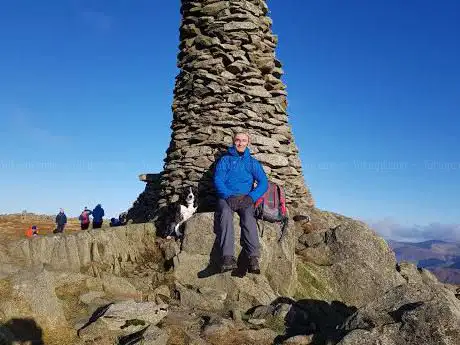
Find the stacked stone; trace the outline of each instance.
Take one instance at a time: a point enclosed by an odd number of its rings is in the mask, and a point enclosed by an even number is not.
[[[176,79],[173,107],[172,136],[161,178],[161,194],[158,202],[160,207],[176,200],[182,188],[186,186],[199,187],[201,206],[203,210],[211,209],[215,199],[211,176],[214,162],[221,152],[231,144],[234,133],[243,130],[251,135],[251,150],[256,158],[263,164],[270,180],[285,186],[288,202],[293,206],[313,207],[313,200],[303,178],[301,164],[288,122],[286,88],[281,79],[283,72],[280,61],[275,58],[276,36],[271,33],[272,20],[267,16],[268,10],[265,0],[233,0],[227,1],[205,0],[182,0],[181,12],[183,17],[180,29],[180,52],[178,56],[178,65],[180,72]]]

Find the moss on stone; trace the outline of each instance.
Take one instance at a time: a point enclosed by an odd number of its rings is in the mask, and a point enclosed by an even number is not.
[[[126,323],[119,328],[123,329],[126,328],[130,326],[143,326],[147,323],[145,321],[138,319],[132,319],[124,321]]]
[[[315,299],[331,301],[340,299],[329,284],[328,279],[321,273],[321,267],[315,265],[311,263],[307,263],[298,261],[297,266],[298,280],[296,292],[294,296],[295,299]]]
[[[383,251],[388,252],[390,251],[389,245],[388,244],[385,239],[384,239],[381,237],[377,235],[376,237],[378,240],[380,246]]]

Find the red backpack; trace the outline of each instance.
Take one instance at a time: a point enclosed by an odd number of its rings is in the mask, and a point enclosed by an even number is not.
[[[283,187],[269,181],[267,190],[262,197],[259,198],[255,203],[255,218],[273,223],[280,223],[281,229],[281,235],[278,241],[282,241],[286,232],[288,224],[288,218],[286,205],[285,192]],[[263,226],[261,232],[261,238],[263,235]]]
[[[86,224],[90,222],[88,214],[88,212],[84,211],[81,214],[81,222],[82,224]]]

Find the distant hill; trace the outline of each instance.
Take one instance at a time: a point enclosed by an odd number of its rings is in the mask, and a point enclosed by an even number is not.
[[[400,242],[389,240],[388,243],[394,251],[398,261],[407,261],[412,262],[418,266],[428,269],[436,275],[440,281],[453,284],[460,284],[460,243],[456,243],[433,240],[416,243],[404,242]]]

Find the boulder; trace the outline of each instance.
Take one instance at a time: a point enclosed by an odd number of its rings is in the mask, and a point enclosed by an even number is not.
[[[121,297],[125,299],[136,299],[139,295],[135,287],[128,281],[124,278],[115,276],[109,274],[103,273],[101,277],[103,289],[105,293],[117,297]]]
[[[181,305],[193,309],[198,309],[206,311],[213,311],[217,312],[223,310],[225,301],[227,297],[227,293],[222,291],[217,290],[210,288],[191,289],[184,286],[179,283],[176,283],[176,289],[179,293]]]
[[[151,325],[146,331],[143,335],[143,341],[140,345],[166,345],[168,341],[169,337],[169,334],[165,331],[155,326]]]
[[[395,255],[386,242],[364,223],[335,213],[322,211],[317,209],[311,209],[309,215],[312,221],[297,229],[298,239],[297,252],[302,259],[298,264],[298,277],[299,283],[296,297],[319,299],[329,301],[341,301],[348,305],[358,307],[365,305],[374,299],[376,295],[380,295],[392,288],[405,282],[404,278],[397,272]]]
[[[96,299],[101,298],[105,296],[105,293],[100,291],[91,291],[80,295],[79,300],[80,302],[84,304],[89,305]]]
[[[369,344],[396,345],[403,344],[407,345],[460,344],[460,302],[455,296],[453,292],[446,289],[440,284],[410,281],[406,284],[395,287],[361,308],[343,324],[342,328],[349,333],[342,339],[339,345],[354,345]]]
[[[121,336],[125,336],[134,334],[143,330],[147,327],[156,325],[167,315],[169,308],[167,305],[157,305],[152,302],[142,302],[138,303],[133,301],[125,301],[117,303],[110,304],[97,310],[90,319],[90,321],[79,330],[78,334],[81,339],[85,341],[94,341],[101,338],[106,339],[115,339]]]
[[[0,315],[3,315],[5,319],[24,318],[34,318],[38,322],[40,326],[49,329],[55,329],[64,328],[68,326],[61,303],[56,294],[53,274],[44,269],[42,265],[36,265],[27,270],[21,270],[10,277],[1,284],[3,288],[0,299]]]
[[[201,302],[205,310],[215,310],[224,305],[213,297],[205,301],[206,296],[192,292],[202,288],[207,288],[227,293],[227,303],[242,310],[246,310],[255,305],[271,303],[270,302],[277,297],[265,275],[248,275],[243,278],[232,276],[230,272],[223,274],[203,275],[199,275],[208,268],[209,262],[209,255],[191,254],[183,251],[174,259],[174,276],[177,282],[183,286],[188,286],[192,289],[184,290],[179,290],[180,293],[186,293],[186,300],[185,304],[194,307],[198,307]]]

